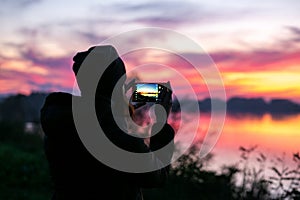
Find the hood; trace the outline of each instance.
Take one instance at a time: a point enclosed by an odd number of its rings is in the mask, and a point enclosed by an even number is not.
[[[83,86],[90,80],[81,80],[77,77],[79,70],[83,67],[88,68],[89,72],[92,73],[97,73],[101,70],[105,70],[101,77],[97,87],[97,95],[101,95],[110,98],[113,91],[118,81],[121,79],[121,82],[124,83],[126,79],[126,71],[124,63],[113,46],[109,45],[105,45],[103,46],[95,46],[88,49],[87,51],[79,52],[73,57],[74,64],[73,65],[73,70],[76,76],[78,84],[82,94],[88,91],[84,91],[90,89]]]

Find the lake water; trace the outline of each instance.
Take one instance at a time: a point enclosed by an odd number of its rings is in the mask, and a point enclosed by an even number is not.
[[[240,147],[250,148],[251,147],[258,146],[257,147],[253,154],[253,163],[255,166],[255,158],[261,153],[267,157],[267,162],[271,165],[277,164],[274,162],[278,157],[283,158],[286,165],[293,165],[292,157],[293,153],[300,152],[300,115],[293,115],[277,116],[268,114],[260,115],[231,115],[227,114],[223,128],[215,145],[213,141],[209,144],[213,146],[211,152],[214,156],[210,168],[218,171],[222,165],[236,164],[240,159]],[[208,130],[208,129],[211,118],[209,114],[201,114],[197,134],[194,141],[203,141],[206,134],[214,134]],[[191,114],[185,119],[181,119],[186,131],[181,131],[180,134],[187,136],[177,137],[177,142],[182,143],[186,143],[185,138],[189,138],[191,128],[198,119],[192,114]],[[180,125],[173,120],[169,122],[176,128]],[[199,143],[197,145],[201,147]]]

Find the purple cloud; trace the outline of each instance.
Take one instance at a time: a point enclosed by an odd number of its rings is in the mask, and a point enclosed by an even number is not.
[[[210,55],[217,64],[217,65],[225,70],[239,71],[243,71],[270,70],[274,70],[281,69],[287,66],[292,63],[300,63],[300,59],[298,55],[300,54],[300,48],[293,51],[285,51],[287,50],[276,51],[268,49],[263,49],[261,50],[256,50],[245,52],[233,52],[235,51],[229,52],[228,51],[222,52],[214,52],[210,54]]]
[[[21,51],[22,58],[26,60],[30,61],[36,65],[41,66],[48,68],[54,69],[57,68],[63,68],[70,67],[70,64],[72,60],[72,56],[68,57],[47,57],[43,55],[47,55],[47,52],[43,52],[39,53],[35,50],[32,48],[27,47],[25,50]]]
[[[116,21],[121,21],[125,23],[139,23],[148,26],[156,26],[173,27],[177,27],[183,25],[195,25],[199,23],[207,23],[215,21],[223,21],[235,19],[239,16],[239,19],[243,18],[244,16],[253,15],[253,11],[247,8],[238,9],[233,12],[225,9],[220,10],[217,6],[209,7],[203,3],[199,3],[188,1],[153,1],[155,2],[132,3],[128,2],[124,3],[113,3],[107,6],[101,5],[92,8],[92,12],[99,12],[100,9],[104,14],[106,10],[110,10],[110,13],[118,13],[118,16],[125,16],[122,18],[118,17],[110,18],[111,20]]]
[[[87,40],[90,43],[97,44],[103,41],[109,37],[107,36],[91,32],[88,32],[78,31],[76,32],[75,32],[79,37],[85,39],[83,40]]]
[[[11,14],[10,12],[13,10],[17,10],[19,13],[19,11],[25,9],[23,8],[28,8],[28,7],[41,2],[44,0],[2,0],[1,3],[0,11],[0,15],[7,13]]]
[[[290,26],[288,27],[287,27],[291,32],[293,35],[292,40],[291,38],[292,42],[300,42],[300,28],[298,27]]]

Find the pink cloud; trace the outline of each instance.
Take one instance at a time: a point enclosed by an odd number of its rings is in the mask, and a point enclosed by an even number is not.
[[[236,71],[240,72],[255,71],[281,70],[284,68],[289,69],[293,65],[299,65],[300,61],[300,49],[289,52],[290,51],[270,51],[266,50],[247,52],[219,52],[211,53],[210,55],[216,63],[218,67],[219,67],[221,71]]]

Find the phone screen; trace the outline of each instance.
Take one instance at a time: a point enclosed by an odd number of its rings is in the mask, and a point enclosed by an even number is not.
[[[159,92],[159,85],[156,83],[137,83],[135,86],[135,90],[134,92],[132,101],[137,102],[156,102],[158,98]]]

